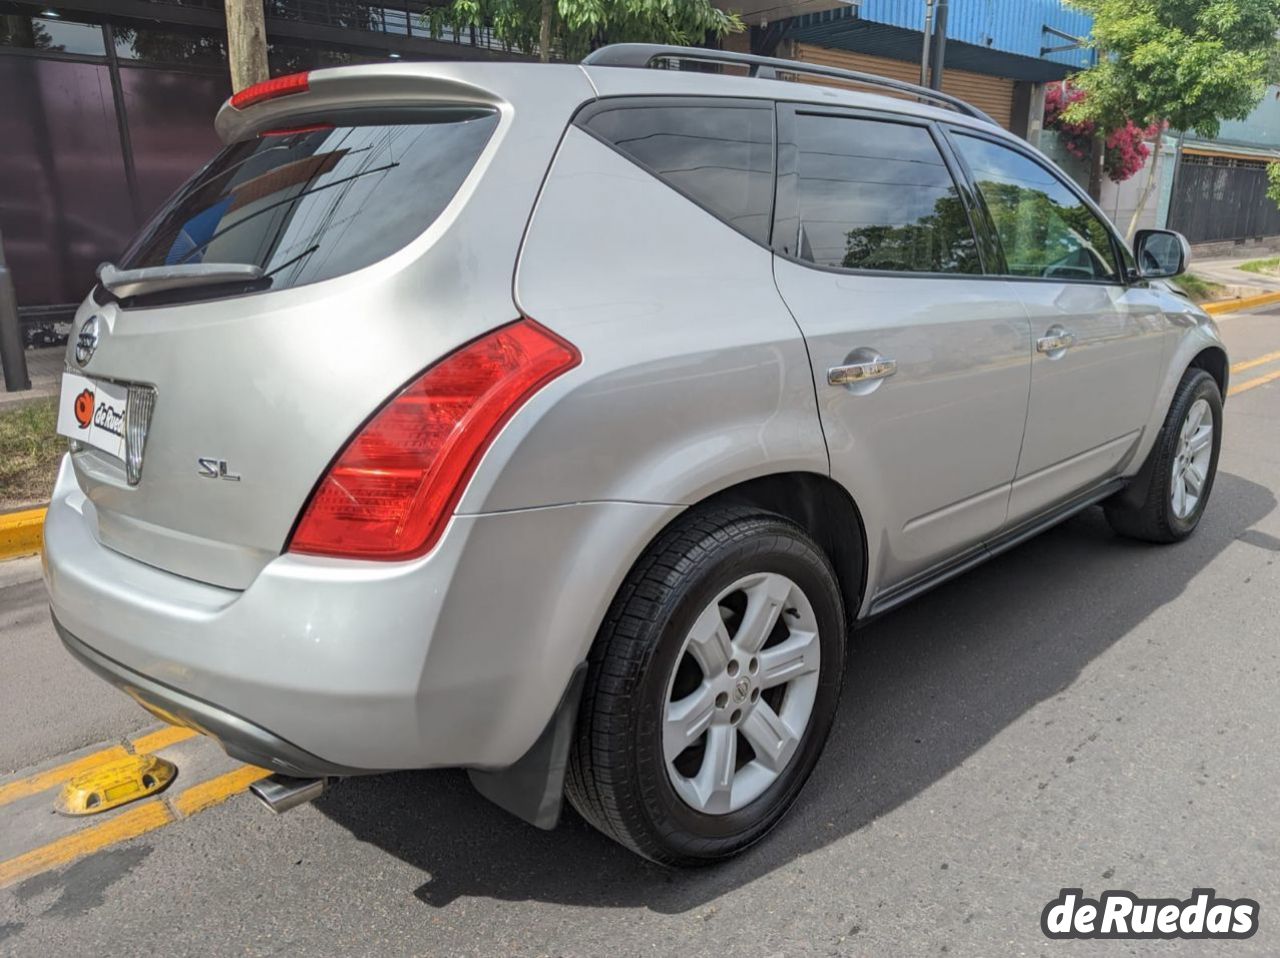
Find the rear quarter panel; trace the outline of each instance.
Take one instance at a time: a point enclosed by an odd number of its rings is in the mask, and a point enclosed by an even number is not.
[[[569,128],[534,212],[517,271],[514,295],[523,312],[569,339],[583,353],[582,365],[537,396],[492,447],[460,505],[460,512],[485,512],[565,502],[616,500],[688,505],[743,480],[779,471],[829,472],[804,342],[773,281],[771,253],[727,226],[664,183],[581,130]]]

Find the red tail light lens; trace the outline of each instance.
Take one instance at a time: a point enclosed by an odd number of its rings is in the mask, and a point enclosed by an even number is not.
[[[438,362],[391,399],[353,437],[315,489],[298,522],[288,547],[291,552],[354,558],[397,560],[423,555],[436,544],[478,462],[504,424],[538,389],[581,362],[576,348],[532,320],[524,319],[481,337]]]
[[[274,78],[252,85],[234,94],[230,99],[231,107],[238,109],[242,109],[260,102],[285,96],[309,91],[309,72],[302,72]]]

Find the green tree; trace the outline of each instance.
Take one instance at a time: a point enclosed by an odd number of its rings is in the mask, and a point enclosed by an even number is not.
[[[1178,131],[1192,131],[1208,139],[1217,136],[1222,120],[1245,118],[1260,101],[1276,68],[1277,32],[1280,28],[1280,0],[1067,0],[1095,18],[1089,43],[1097,52],[1097,64],[1073,78],[1073,83],[1088,94],[1066,110],[1066,119],[1075,122],[1091,121],[1103,130],[1115,129],[1130,121],[1142,127],[1165,122]],[[1131,237],[1156,180],[1150,177],[1127,231]],[[1153,168],[1160,155],[1161,138],[1157,138],[1151,161]]]
[[[1267,169],[1268,179],[1269,183],[1267,191],[1267,196],[1280,207],[1280,163],[1271,163]]]
[[[432,7],[422,17],[437,38],[447,30],[457,33],[488,27],[498,41],[522,53],[537,54],[544,63],[554,56],[575,61],[602,44],[618,42],[654,42],[684,44],[700,43],[709,35],[717,37],[744,29],[738,14],[719,10],[708,0],[452,0],[442,6]]]

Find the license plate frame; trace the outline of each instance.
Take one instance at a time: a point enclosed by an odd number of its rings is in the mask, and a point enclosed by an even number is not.
[[[127,460],[126,422],[128,411],[129,389],[127,385],[106,380],[95,379],[70,372],[64,372],[61,383],[57,429],[58,434],[85,444],[123,463]]]

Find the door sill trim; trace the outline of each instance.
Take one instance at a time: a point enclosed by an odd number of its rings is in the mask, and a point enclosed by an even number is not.
[[[1022,543],[1083,510],[1105,499],[1124,488],[1127,480],[1115,478],[1025,521],[990,540],[971,549],[884,592],[872,600],[864,620],[883,614],[949,580]]]

